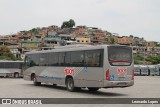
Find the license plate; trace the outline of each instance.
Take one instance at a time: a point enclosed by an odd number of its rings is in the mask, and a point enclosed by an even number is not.
[[[118,85],[122,85],[123,86],[127,84],[124,82],[120,83],[118,83]]]
[[[119,81],[124,81],[125,79],[125,77],[119,77]]]

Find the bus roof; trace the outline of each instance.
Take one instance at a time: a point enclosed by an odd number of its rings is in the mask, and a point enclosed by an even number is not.
[[[140,65],[134,65],[134,67],[140,67]]]
[[[148,65],[148,67],[153,68],[157,67],[155,66],[157,65]]]
[[[42,53],[57,52],[71,51],[76,50],[89,50],[92,49],[90,50],[95,49],[102,49],[108,46],[120,46],[124,47],[123,45],[79,45],[81,46],[77,45],[70,45],[72,46],[69,45],[67,46],[60,46],[55,48],[51,50],[47,50],[37,51],[27,52],[26,55],[29,54]],[[130,47],[128,46],[126,46],[125,47],[126,47]]]
[[[15,61],[9,60],[0,60],[0,62],[25,62],[23,61],[18,61],[20,60]]]
[[[146,68],[144,67],[148,68],[148,66],[146,65],[140,65],[140,67]]]

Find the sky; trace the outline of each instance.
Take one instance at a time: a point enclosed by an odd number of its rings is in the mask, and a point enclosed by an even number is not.
[[[97,27],[112,33],[117,33],[121,36],[127,36],[131,35],[139,37],[144,37],[145,40],[150,41],[155,41],[160,42],[160,0],[0,0],[0,35],[4,35],[13,34],[25,30],[29,30],[36,27],[46,27],[52,25],[57,25],[60,27],[64,21],[68,21],[70,19],[74,19],[76,26],[81,25],[85,25],[88,27]]]

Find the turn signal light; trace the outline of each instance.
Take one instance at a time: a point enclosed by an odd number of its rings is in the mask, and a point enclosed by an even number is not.
[[[106,80],[110,80],[110,77],[109,68],[106,72]]]
[[[134,70],[132,70],[132,80],[134,80]]]

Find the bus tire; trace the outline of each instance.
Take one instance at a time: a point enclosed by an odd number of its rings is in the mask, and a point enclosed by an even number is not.
[[[81,87],[75,87],[75,89],[78,93],[79,92],[81,91]]]
[[[53,86],[57,86],[57,84],[53,84]]]
[[[14,78],[18,78],[19,77],[19,73],[14,73]]]
[[[34,76],[33,80],[33,84],[36,86],[40,86],[41,84],[41,82],[37,82],[36,76]]]
[[[98,88],[88,88],[88,90],[93,92],[94,91],[98,91],[100,89]]]
[[[141,70],[139,75],[141,76],[142,75]]]
[[[152,75],[150,74],[150,70],[148,70],[148,76]]]
[[[74,92],[76,88],[74,86],[74,82],[72,78],[67,78],[66,81],[66,87],[68,91],[73,92]]]

